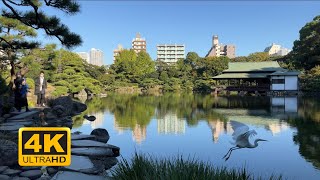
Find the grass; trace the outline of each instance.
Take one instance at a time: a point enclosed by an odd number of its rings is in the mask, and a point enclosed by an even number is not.
[[[282,176],[276,176],[272,175],[269,177],[255,177],[251,174],[244,168],[227,170],[229,169],[222,167],[214,167],[210,164],[195,160],[190,158],[186,160],[182,159],[182,157],[178,157],[169,159],[160,159],[154,158],[149,155],[138,154],[136,152],[130,162],[123,158],[122,159],[111,172],[112,177],[117,180],[183,180],[211,180],[215,179],[222,180],[238,180],[261,179],[282,179]]]

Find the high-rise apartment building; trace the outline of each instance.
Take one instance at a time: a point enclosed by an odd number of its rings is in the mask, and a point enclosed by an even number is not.
[[[185,47],[184,45],[172,44],[160,44],[162,45],[157,45],[157,60],[162,61],[168,63],[175,63],[180,59],[184,59],[185,57]]]
[[[84,52],[77,52],[77,53],[81,58],[89,63],[90,63],[89,54],[90,53]]]
[[[132,40],[132,49],[137,53],[139,53],[141,51],[146,51],[146,41],[143,37],[142,39],[140,33],[137,33],[136,37]]]
[[[116,57],[116,56],[120,55],[119,54],[123,49],[122,45],[119,44],[117,50],[116,48],[113,52],[113,61],[115,61]]]
[[[102,51],[98,49],[92,48],[90,51],[90,63],[94,65],[101,66],[103,65],[103,53]]]
[[[219,44],[218,36],[216,35],[214,35],[212,39],[212,46],[208,53],[207,53],[206,57],[215,57],[226,56],[230,58],[235,58],[235,49],[236,49],[235,45],[227,45]]]
[[[272,43],[272,45],[266,48],[265,48],[264,52],[268,52],[269,55],[274,56],[283,56],[287,55],[290,51],[289,49],[282,47],[280,46],[282,45],[278,45],[274,43]]]

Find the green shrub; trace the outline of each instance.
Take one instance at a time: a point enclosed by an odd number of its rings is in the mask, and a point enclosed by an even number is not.
[[[59,86],[54,87],[56,88],[55,91],[53,91],[51,95],[54,97],[62,96],[63,95],[67,95],[68,93],[68,88],[67,87]]]

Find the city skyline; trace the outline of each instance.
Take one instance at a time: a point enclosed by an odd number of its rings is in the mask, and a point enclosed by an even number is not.
[[[148,42],[147,51],[154,60],[157,58],[157,44],[166,43],[186,44],[185,52],[197,52],[202,58],[206,55],[212,44],[211,39],[213,34],[219,35],[219,40],[225,44],[235,44],[237,48],[236,56],[242,56],[257,52],[263,52],[265,48],[272,43],[280,44],[284,47],[292,49],[293,42],[299,38],[299,30],[307,23],[311,21],[318,13],[320,2],[277,2],[273,1],[267,2],[223,2],[219,1],[211,2],[207,1],[197,2],[139,2],[91,1],[79,1],[82,7],[81,12],[75,16],[62,16],[62,21],[66,23],[73,32],[80,34],[83,40],[83,45],[71,50],[75,52],[82,52],[93,47],[100,49],[105,53],[104,64],[113,64],[113,51],[119,43],[126,47],[132,47],[130,39],[139,31]],[[44,38],[43,44],[51,42],[52,44],[52,39],[48,40]],[[223,18],[218,18],[213,21],[211,17],[219,17],[224,14]],[[92,21],[92,19],[103,19],[103,21]],[[57,12],[49,9],[48,13],[55,13]],[[162,20],[167,18],[171,19],[167,21]],[[165,15],[162,9],[166,9]],[[60,44],[57,40],[53,40],[58,44]],[[168,17],[176,17],[173,19]]]

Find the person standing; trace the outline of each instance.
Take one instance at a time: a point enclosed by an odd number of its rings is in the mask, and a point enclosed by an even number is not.
[[[21,93],[22,83],[23,79],[20,72],[17,72],[16,75],[16,79],[14,81],[14,98],[15,102],[14,105],[16,109],[20,112],[21,110],[21,106],[22,102]]]
[[[47,82],[44,76],[44,72],[42,71],[41,70],[39,77],[36,79],[35,84],[35,95],[37,95],[37,105],[38,107],[43,106],[44,108],[45,104],[45,91],[47,87]]]
[[[26,107],[26,112],[28,112],[29,111],[28,106],[27,94],[28,92],[29,87],[26,82],[26,80],[27,79],[23,78],[21,92],[21,107]]]

